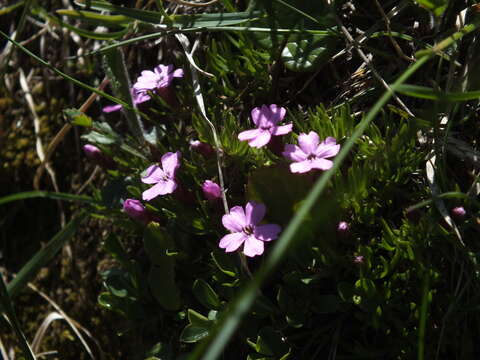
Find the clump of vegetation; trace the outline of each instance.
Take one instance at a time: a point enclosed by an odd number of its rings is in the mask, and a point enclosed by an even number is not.
[[[41,149],[43,118],[39,119],[23,76],[7,65],[4,89],[8,109],[18,105],[11,90],[21,88],[34,120],[39,168],[29,178],[36,190],[26,185],[0,198],[3,209],[14,208],[17,200],[41,197],[59,200],[60,231],[32,257],[7,263],[7,285],[0,288],[0,304],[26,358],[35,358],[42,348],[37,338],[31,351],[28,346],[31,323],[24,336],[16,298],[43,267],[53,267],[61,248],[62,270],[72,274],[70,238],[79,233],[73,249],[98,248],[82,265],[95,285],[78,283],[80,290],[60,276],[54,285],[68,287],[69,299],[96,298],[103,312],[96,312],[90,326],[104,333],[85,340],[74,331],[89,357],[156,359],[331,359],[476,358],[477,350],[478,249],[478,166],[476,146],[478,110],[477,57],[479,17],[478,5],[465,1],[394,1],[385,5],[375,0],[369,7],[357,1],[307,2],[292,0],[212,1],[208,3],[158,0],[125,4],[103,1],[78,1],[73,8],[47,7],[28,0],[2,9],[4,13],[22,13],[17,35],[41,22],[53,34],[62,33],[65,52],[48,61],[43,50],[21,41],[22,36],[0,33],[6,41],[4,64],[35,62],[41,72],[55,75],[64,88],[83,89],[61,113],[65,121],[58,134],[47,132],[49,145]],[[73,129],[75,133],[77,172],[59,147]],[[67,102],[64,98],[42,108],[52,110]],[[19,223],[6,216],[10,230]],[[42,186],[45,170],[52,182]],[[55,175],[56,163],[68,165]],[[100,325],[108,317],[110,330]],[[56,344],[54,333],[46,344]],[[95,228],[85,229],[88,218]]]

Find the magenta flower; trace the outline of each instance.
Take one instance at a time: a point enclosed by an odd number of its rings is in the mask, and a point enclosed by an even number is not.
[[[169,86],[175,77],[183,77],[184,73],[182,69],[178,69],[174,70],[174,66],[170,64],[171,65],[159,65],[153,69],[155,71],[146,70],[142,71],[140,77],[138,77],[137,82],[132,86],[136,91],[144,93],[149,90],[155,90],[161,88],[165,88]]]
[[[168,152],[161,157],[161,161],[162,167],[155,165],[151,165],[146,171],[146,176],[142,177],[142,182],[148,184],[155,184],[153,187],[143,192],[142,196],[143,200],[148,201],[158,196],[173,193],[177,187],[177,184],[175,180],[175,173],[180,165],[180,159],[181,153],[178,151],[174,153]]]
[[[265,215],[266,209],[265,205],[251,201],[245,207],[245,211],[241,206],[236,206],[230,209],[230,213],[223,216],[222,219],[223,226],[233,233],[224,236],[220,241],[219,246],[227,252],[232,252],[236,250],[244,243],[243,253],[247,256],[251,257],[262,254],[264,250],[264,242],[276,239],[282,228],[276,224],[270,224],[258,225]]]
[[[210,180],[206,180],[202,185],[202,190],[205,197],[208,201],[215,201],[221,198],[222,195],[221,188],[218,184]]]
[[[461,206],[460,206],[452,209],[451,212],[452,217],[453,217],[457,220],[462,220],[465,218],[466,214],[466,210]]]
[[[290,164],[290,169],[292,173],[305,173],[311,171],[312,169],[327,170],[333,166],[333,162],[327,159],[336,155],[340,149],[340,145],[336,144],[336,139],[332,137],[327,137],[324,141],[320,143],[318,134],[312,131],[309,134],[301,133],[298,138],[298,145],[287,144],[282,155],[295,163]]]
[[[147,209],[143,205],[139,200],[133,199],[126,199],[123,204],[123,211],[132,218],[138,221],[146,224],[147,223],[151,220],[151,215]]]
[[[257,127],[257,129],[249,130],[241,132],[238,136],[238,139],[242,141],[248,141],[250,146],[253,147],[260,148],[269,143],[272,136],[285,135],[292,131],[292,123],[281,126],[277,126],[278,122],[282,121],[286,114],[286,109],[274,104],[268,106],[264,105],[254,108],[251,112],[251,116],[254,123]]]
[[[143,92],[143,93],[139,92],[132,88],[131,90],[133,103],[136,105],[147,101],[151,99],[151,98],[148,94]],[[114,112],[122,109],[122,105],[118,104],[114,105],[110,105],[106,106],[102,109],[103,112],[108,113]]]

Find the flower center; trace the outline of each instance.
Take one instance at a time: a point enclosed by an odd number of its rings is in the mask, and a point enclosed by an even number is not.
[[[243,228],[243,232],[247,235],[252,235],[254,231],[254,226],[252,225],[248,225]]]
[[[260,129],[263,130],[269,130],[271,127],[271,125],[267,125],[265,126],[261,126]]]
[[[308,154],[307,160],[312,160],[316,159],[316,155],[314,154],[310,154],[309,156]]]

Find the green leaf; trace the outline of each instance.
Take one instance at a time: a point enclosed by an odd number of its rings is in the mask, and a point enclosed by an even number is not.
[[[287,68],[293,71],[309,71],[318,67],[325,63],[325,61],[330,59],[336,44],[336,40],[332,37],[318,36],[311,36],[308,38],[301,38],[296,41],[289,41],[283,49],[281,58]]]
[[[53,16],[47,16],[49,20],[58,25],[64,27],[77,34],[86,38],[97,40],[111,40],[120,38],[124,36],[128,31],[128,27],[120,31],[114,32],[97,32],[85,30],[71,25]]]
[[[221,303],[218,296],[208,283],[201,279],[196,279],[193,285],[193,293],[199,302],[207,308],[217,310],[221,307]]]
[[[211,252],[211,256],[219,270],[225,274],[231,277],[237,277],[238,272],[238,268],[235,265],[230,256],[223,251],[219,250],[215,250]]]
[[[60,231],[47,243],[47,245],[37,252],[21,269],[16,276],[8,285],[8,291],[11,298],[13,298],[18,295],[37,274],[41,268],[49,263],[49,262],[66,243],[72,238],[76,231],[87,217],[87,212],[82,212],[76,216]]]
[[[55,10],[57,14],[65,16],[74,20],[80,20],[83,22],[92,24],[98,26],[123,26],[133,22],[133,20],[123,15],[103,15],[96,12],[75,10],[64,9]]]
[[[297,205],[308,193],[308,191],[311,186],[311,182],[308,176],[304,176],[296,174],[292,174],[287,166],[281,165],[277,166],[259,168],[250,175],[248,180],[247,189],[248,199],[255,200],[265,204],[268,210],[267,217],[278,223],[283,223],[288,221],[292,216]],[[282,193],[282,197],[277,195]]]
[[[281,335],[277,332],[271,327],[265,327],[260,330],[257,338],[256,347],[256,351],[264,355],[271,356],[279,357],[289,352],[289,348],[287,344],[283,341]]]
[[[180,306],[180,293],[175,281],[175,260],[173,256],[168,256],[168,252],[173,251],[173,242],[169,236],[160,227],[158,223],[152,222],[146,227],[144,235],[144,244],[145,250],[152,263],[148,278],[149,287],[153,295],[162,307],[168,310],[177,310]]]
[[[187,325],[183,330],[180,335],[180,341],[186,343],[195,343],[205,338],[209,335],[209,329],[192,325]]]
[[[398,88],[398,92],[402,93],[402,94],[418,98],[440,101],[447,101],[454,102],[461,101],[478,100],[480,97],[480,90],[475,91],[463,92],[445,92],[437,91],[432,88],[421,86],[407,84],[403,84]]]
[[[188,319],[190,323],[183,330],[180,336],[180,341],[187,343],[194,343],[199,341],[208,336],[210,330],[214,323],[214,322],[209,320],[205,317],[192,309],[188,309]]]
[[[417,3],[428,10],[433,11],[434,15],[438,17],[441,16],[446,9],[448,5],[448,0],[416,0]]]
[[[92,126],[93,122],[92,118],[77,109],[73,108],[69,109],[64,109],[63,112],[68,121],[73,125],[88,127]]]
[[[114,90],[115,95],[127,103],[130,107],[122,109],[125,116],[131,133],[137,142],[142,143],[144,134],[143,127],[139,116],[136,111],[131,108],[134,108],[131,90],[131,86],[128,72],[122,50],[119,48],[115,48],[104,53],[107,66],[107,74],[111,81],[111,84]]]

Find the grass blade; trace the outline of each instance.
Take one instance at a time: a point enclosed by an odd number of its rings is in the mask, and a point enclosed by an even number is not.
[[[451,102],[464,101],[474,100],[480,98],[480,91],[460,92],[445,92],[437,91],[432,88],[421,86],[406,84],[402,84],[397,91],[405,95],[417,98],[440,101],[447,101]]]
[[[38,251],[22,268],[14,279],[7,285],[8,292],[11,298],[13,298],[20,293],[35,276],[37,274],[41,267],[45,266],[72,237],[78,228],[87,217],[89,215],[85,212],[82,212],[75,217],[60,231],[50,240],[46,246]]]
[[[9,295],[3,278],[0,273],[0,305],[6,314],[9,320],[10,324],[14,331],[19,341],[20,346],[24,354],[26,359],[32,360],[36,359],[34,354],[28,343],[26,338],[21,329],[17,318]]]
[[[69,201],[85,203],[90,204],[96,203],[97,202],[90,197],[81,195],[76,195],[65,193],[60,193],[44,191],[32,191],[28,192],[23,192],[10,195],[0,198],[0,205],[15,201],[33,198],[47,198],[51,199]]]

